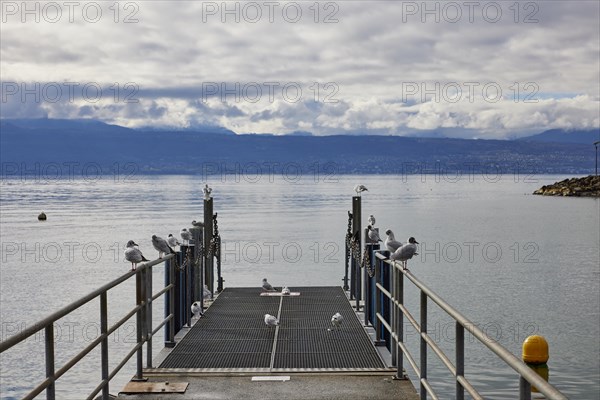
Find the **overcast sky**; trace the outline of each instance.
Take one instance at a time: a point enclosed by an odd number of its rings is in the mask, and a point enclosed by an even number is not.
[[[193,127],[199,125],[219,125],[243,134],[248,132],[286,134],[295,131],[309,131],[317,135],[338,133],[431,135],[434,130],[453,137],[505,138],[523,136],[553,128],[598,128],[600,124],[600,9],[598,1],[524,1],[420,2],[389,1],[285,2],[276,1],[238,2],[142,1],[122,2],[28,2],[26,10],[21,1],[1,1],[1,44],[2,118],[92,118],[129,127],[154,126]]]

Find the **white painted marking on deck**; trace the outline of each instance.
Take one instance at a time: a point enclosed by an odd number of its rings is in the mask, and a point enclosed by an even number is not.
[[[290,376],[253,376],[250,381],[278,381],[283,382],[288,381],[290,380]]]

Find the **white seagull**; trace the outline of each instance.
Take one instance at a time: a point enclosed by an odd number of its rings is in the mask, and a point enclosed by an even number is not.
[[[269,327],[271,326],[275,326],[279,325],[279,322],[277,318],[269,314],[265,314],[264,316],[264,320],[265,324]]]
[[[205,283],[203,290],[203,298],[206,300],[210,299],[212,294],[207,285]]]
[[[343,320],[343,316],[339,313],[337,313],[332,316],[331,321],[332,325],[334,328],[339,330],[341,327],[342,322]]]
[[[140,250],[136,248],[137,244],[133,240],[129,240],[127,244],[124,252],[126,260],[132,263],[132,270],[136,269],[138,263],[144,261],[148,261],[142,254]]]
[[[268,291],[276,291],[273,286],[269,283],[268,284],[267,278],[264,278],[262,281],[262,286],[263,290]]]
[[[204,198],[205,200],[209,200],[211,196],[212,190],[213,189],[209,187],[208,184],[205,184],[205,186],[203,189]]]
[[[286,286],[284,286],[281,292],[282,295],[290,295],[291,293],[290,289]]]
[[[375,225],[376,221],[375,217],[371,214],[368,219],[368,224],[372,226],[373,228]]]
[[[171,234],[169,234],[168,237],[167,241],[169,245],[169,246],[174,247],[179,246],[182,244]]]
[[[414,237],[410,237],[407,243],[399,247],[395,252],[390,255],[390,260],[398,261],[402,262],[403,269],[408,271],[407,267],[406,269],[407,260],[411,259],[415,255],[419,255],[416,251],[418,242],[416,241]]]
[[[377,231],[370,225],[368,227],[368,236],[371,241],[376,243],[381,242],[382,242],[382,240],[379,235]]]
[[[167,241],[162,238],[155,235],[152,235],[152,242],[153,246],[159,253],[159,258],[162,258],[163,254],[175,254],[175,251],[168,245]]]
[[[191,311],[193,315],[197,318],[204,316],[203,310],[202,309],[201,304],[198,300],[191,305]]]
[[[394,253],[397,249],[403,245],[401,242],[395,240],[395,237],[393,232],[389,229],[385,232],[387,236],[387,237],[385,241],[384,240],[384,244],[388,251],[392,253]]]
[[[362,184],[358,184],[354,186],[354,191],[360,196],[362,192],[367,191],[369,190]]]
[[[184,242],[184,244],[185,244],[189,245],[189,241],[190,241],[192,237],[191,233],[186,229],[188,228],[182,228],[181,232],[180,230],[180,235]]]

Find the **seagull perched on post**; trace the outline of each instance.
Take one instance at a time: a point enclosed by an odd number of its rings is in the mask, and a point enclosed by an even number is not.
[[[389,229],[385,232],[387,236],[387,237],[385,241],[384,240],[384,244],[388,251],[392,253],[394,253],[397,249],[403,245],[401,242],[395,240],[395,237],[393,232]]]
[[[376,243],[381,242],[382,242],[382,240],[379,235],[377,231],[370,225],[368,225],[368,236],[371,241]]]
[[[358,195],[360,196],[362,192],[367,191],[369,190],[365,187],[365,186],[361,184],[357,184],[356,186],[355,184],[354,190],[357,194]]]
[[[189,244],[189,242],[192,237],[191,232],[188,231],[187,228],[182,228],[181,232],[180,230],[180,235],[184,242],[184,244],[190,245]]]
[[[343,316],[339,313],[337,313],[333,315],[331,319],[331,322],[334,328],[338,330],[341,328],[342,320],[343,322]],[[329,329],[327,330],[331,330],[333,329]]]
[[[375,225],[376,220],[375,218],[372,214],[371,214],[368,219],[368,224],[372,226],[373,228]]]
[[[264,321],[265,323],[268,327],[275,326],[279,325],[279,322],[277,318],[269,314],[265,314],[264,317]]]
[[[416,241],[414,237],[410,237],[407,243],[399,247],[395,252],[390,255],[390,259],[396,261],[400,261],[402,264],[404,270],[408,271],[407,267],[406,269],[407,260],[411,259],[415,255],[419,255],[416,251],[418,242]]]
[[[169,246],[174,247],[179,246],[182,244],[171,234],[169,234],[168,237],[167,241],[169,245]]]
[[[209,187],[208,184],[205,184],[205,186],[203,189],[204,198],[205,200],[209,200],[211,196],[212,190],[213,189]]]
[[[137,244],[133,240],[129,240],[127,244],[124,252],[126,260],[131,262],[132,266],[131,270],[135,270],[138,263],[144,261],[148,261],[142,254],[140,250],[136,248]]]
[[[268,291],[276,291],[273,286],[269,283],[268,284],[267,278],[263,278],[262,282],[262,286],[263,290]]]
[[[163,254],[175,254],[175,251],[168,245],[167,241],[162,238],[155,235],[152,235],[152,242],[153,246],[159,253],[159,258],[162,258]]]

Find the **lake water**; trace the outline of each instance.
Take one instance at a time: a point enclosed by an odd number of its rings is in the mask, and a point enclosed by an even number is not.
[[[259,286],[263,276],[276,286],[342,285],[344,241],[354,184],[363,182],[370,190],[363,195],[363,222],[373,213],[382,232],[391,227],[400,241],[414,235],[420,243],[420,255],[409,262],[410,270],[422,281],[518,357],[523,340],[532,333],[544,335],[550,344],[550,382],[573,399],[598,399],[600,392],[600,232],[600,200],[592,199],[543,197],[529,195],[534,189],[563,178],[559,176],[463,176],[458,179],[441,176],[242,176],[229,175],[210,178],[223,244],[223,274],[226,286]],[[133,238],[148,258],[157,256],[151,245],[151,234],[165,237],[203,217],[202,178],[195,176],[135,176],[126,178],[42,180],[35,177],[2,181],[0,198],[2,258],[0,299],[2,340],[128,271],[131,265],[123,259],[124,243]],[[2,399],[18,399],[44,377],[43,338],[38,335],[2,354],[0,361],[0,391]],[[486,398],[513,399],[518,391],[518,377],[482,346],[466,338],[466,373]],[[98,300],[56,323],[57,365],[61,365],[98,335]],[[98,350],[57,382],[57,399],[81,399],[100,382]],[[454,324],[431,303],[430,333],[452,357]],[[109,293],[110,322],[116,321],[133,306],[135,293],[132,281]],[[118,362],[117,355],[130,348],[135,337],[133,318],[110,339],[111,370]],[[429,377],[442,377],[433,385],[443,398],[454,398],[454,389],[436,356],[429,356]],[[130,362],[111,384],[111,392],[116,394],[134,373],[135,365]],[[406,303],[418,316],[418,293],[407,284]],[[417,335],[407,326],[407,343],[418,357]],[[37,214],[43,210],[48,214],[47,222],[37,222]],[[155,282],[162,282],[162,268],[155,268]],[[159,321],[163,307],[155,307],[154,320]],[[155,355],[161,349],[162,335],[155,342]]]

